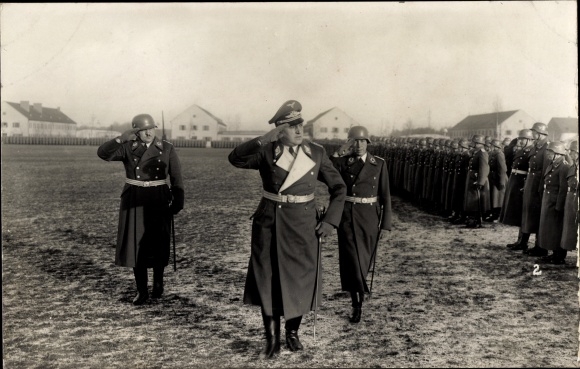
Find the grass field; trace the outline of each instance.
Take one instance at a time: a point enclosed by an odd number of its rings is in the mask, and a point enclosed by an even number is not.
[[[323,298],[317,318],[316,341],[312,340],[313,313],[304,317],[300,332],[305,351],[291,354],[284,346],[276,360],[260,361],[257,356],[264,343],[259,307],[241,304],[250,247],[250,217],[261,196],[259,173],[237,169],[227,162],[228,149],[178,149],[184,172],[186,199],[185,209],[176,217],[177,273],[167,267],[165,296],[138,308],[130,303],[136,292],[131,269],[114,266],[114,257],[119,198],[124,180],[122,163],[106,163],[96,156],[97,147],[2,145],[2,219],[3,363],[5,368],[77,368],[354,367],[577,367],[579,314],[576,252],[568,253],[566,266],[540,265],[542,275],[533,275],[535,259],[505,250],[505,244],[515,241],[517,229],[499,224],[486,224],[484,229],[465,229],[446,223],[443,219],[420,211],[395,197],[393,201],[393,230],[380,245],[371,301],[364,303],[361,324],[349,324],[350,296],[340,291],[336,234],[323,243]],[[328,197],[319,187],[320,203]]]

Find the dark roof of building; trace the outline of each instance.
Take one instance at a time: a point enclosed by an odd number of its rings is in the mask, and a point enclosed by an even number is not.
[[[6,103],[10,105],[29,120],[36,121],[49,122],[60,123],[77,124],[65,114],[60,111],[60,109],[42,107],[41,112],[35,109],[31,104],[27,112],[19,103],[15,103],[6,101]]]
[[[205,109],[199,106],[200,105],[194,105],[196,106],[207,114],[218,122],[218,124],[223,125],[225,127],[227,127],[227,125],[220,119],[215,116],[211,113]]]
[[[548,124],[548,130],[552,130],[555,128],[562,132],[578,132],[578,118],[573,118],[569,117],[567,118],[563,118],[553,117]]]
[[[470,115],[465,118],[456,125],[448,130],[465,130],[476,129],[495,128],[497,123],[501,123],[506,120],[519,110],[512,110],[514,111],[497,112],[484,114],[474,115]]]

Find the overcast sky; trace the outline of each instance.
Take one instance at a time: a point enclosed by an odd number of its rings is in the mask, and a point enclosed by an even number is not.
[[[577,3],[573,1],[530,2],[302,3],[189,3],[101,4],[93,3],[59,4],[1,4],[1,100],[15,102],[24,100],[58,108],[82,126],[96,120],[104,127],[114,122],[127,122],[138,113],[149,113],[160,122],[162,110],[167,122],[195,103],[238,129],[269,129],[267,122],[284,101],[296,98],[302,105],[306,121],[333,107],[338,107],[376,134],[403,126],[411,118],[414,127],[430,125],[435,128],[452,126],[468,115],[492,112],[497,100],[503,110],[522,109],[537,120],[547,123],[552,117],[577,116]]]

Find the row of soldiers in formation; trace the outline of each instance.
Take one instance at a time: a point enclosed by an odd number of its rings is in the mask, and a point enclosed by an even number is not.
[[[556,264],[564,264],[567,251],[576,249],[578,225],[578,140],[568,143],[557,141],[549,142],[546,123],[535,123],[531,129],[522,129],[516,138],[500,140],[480,135],[473,135],[470,139],[397,138],[374,148],[374,153],[386,159],[390,174],[390,192],[412,201],[420,207],[444,216],[454,224],[464,224],[470,228],[480,228],[485,221],[520,227],[517,242],[506,245],[509,250],[522,250],[524,254],[541,257],[539,261]],[[528,249],[529,234],[537,234],[534,248]]]

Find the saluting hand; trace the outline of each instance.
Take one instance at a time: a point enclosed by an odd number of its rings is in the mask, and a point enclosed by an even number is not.
[[[353,150],[353,146],[354,140],[348,140],[348,141],[339,147],[336,152],[338,156],[343,156],[351,154]]]
[[[264,135],[259,138],[260,142],[264,143],[263,144],[277,141],[282,130],[290,126],[286,123],[276,127]]]
[[[133,128],[124,132],[120,137],[121,143],[126,142],[130,140],[136,140],[137,138],[136,133],[141,129],[137,128]]]

